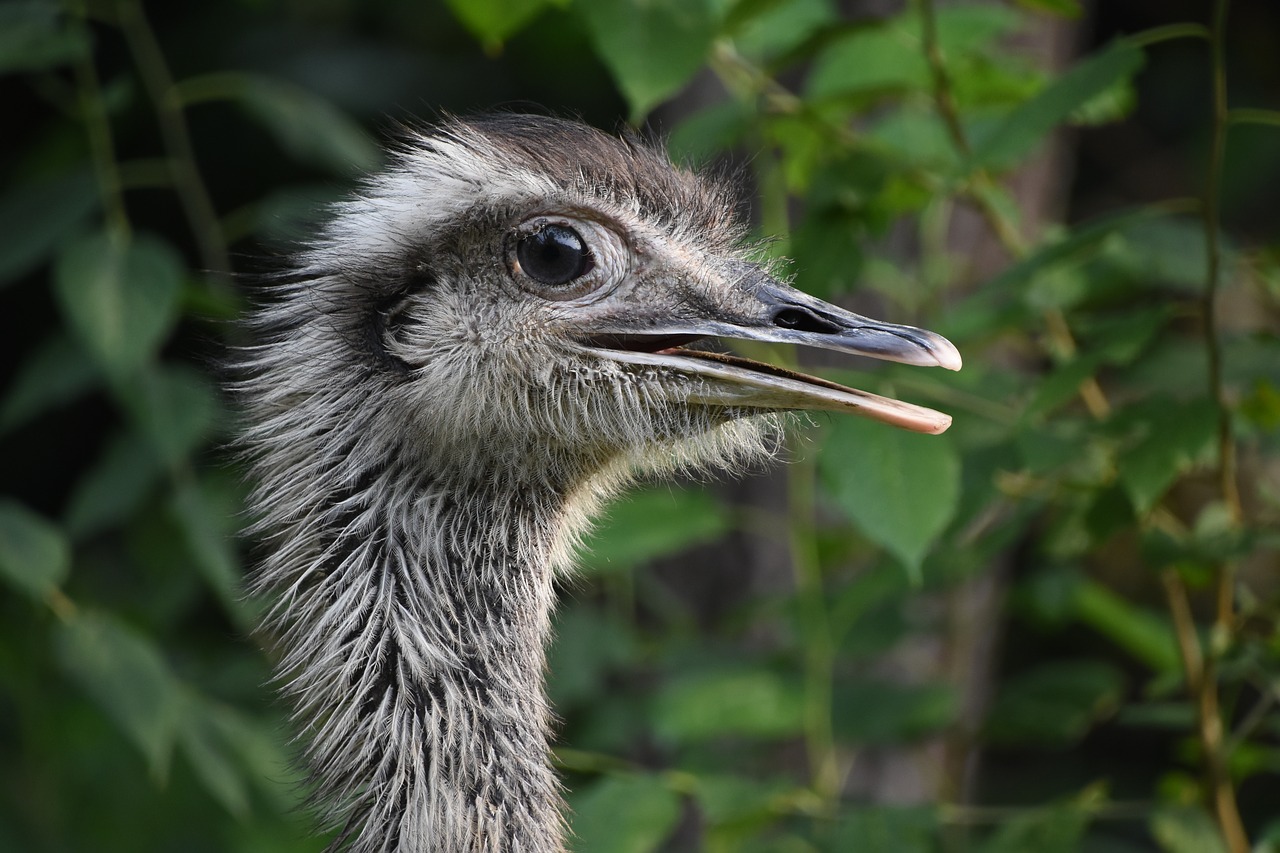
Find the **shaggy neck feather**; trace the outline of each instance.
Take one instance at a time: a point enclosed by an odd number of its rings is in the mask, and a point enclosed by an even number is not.
[[[355,851],[559,851],[563,831],[557,782],[547,762],[550,716],[543,692],[544,649],[553,602],[551,557],[564,522],[564,501],[556,488],[528,484],[412,482],[387,470],[368,478],[358,489],[333,494],[326,507],[299,520],[288,533],[298,547],[279,550],[295,558],[268,568],[261,582],[278,593],[287,630],[281,638],[286,655],[282,664],[302,727],[310,733],[309,750],[317,786],[315,800],[341,830],[338,842]]]

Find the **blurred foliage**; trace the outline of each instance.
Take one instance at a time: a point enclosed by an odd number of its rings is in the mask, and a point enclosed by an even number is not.
[[[1278,105],[1235,95],[1263,91],[1242,63],[1226,86],[1225,13],[1116,38],[1056,73],[1014,45],[1029,29],[1083,14],[1076,0],[878,4],[884,17],[842,16],[832,0],[462,0],[443,3],[245,0],[189,8],[124,0],[8,0],[0,5],[0,70],[7,112],[0,217],[0,313],[7,350],[0,403],[0,581],[0,850],[314,850],[284,713],[267,691],[268,662],[252,641],[256,605],[239,594],[253,548],[239,539],[243,486],[225,450],[235,420],[219,390],[218,354],[238,342],[244,295],[230,276],[287,247],[356,174],[377,166],[385,116],[481,108],[522,97],[608,125],[620,114],[666,127],[675,156],[702,164],[749,154],[760,232],[812,293],[870,301],[883,316],[940,329],[960,345],[967,367],[955,377],[889,367],[850,381],[937,404],[957,416],[947,436],[926,439],[846,418],[810,429],[772,504],[746,507],[712,486],[654,489],[613,508],[567,589],[549,669],[579,850],[1163,851],[1273,850],[1280,846],[1280,338],[1280,244],[1248,218],[1280,171]],[[1012,177],[1039,157],[1056,129],[1115,126],[1149,102],[1203,128],[1185,174],[1133,207],[1106,202],[1072,224],[1035,225]],[[991,697],[967,712],[966,673],[921,681],[892,653],[927,640],[939,657],[965,632],[1005,638]],[[906,806],[854,788],[868,758],[930,744],[949,757],[930,796]],[[728,536],[737,531],[789,555],[791,580],[766,587],[735,576]],[[988,579],[1005,604],[988,624],[949,623],[936,615]],[[1002,271],[990,279],[952,232],[967,214],[1000,246]],[[709,586],[689,596],[691,567],[715,565]],[[1231,29],[1243,45],[1268,35]]]

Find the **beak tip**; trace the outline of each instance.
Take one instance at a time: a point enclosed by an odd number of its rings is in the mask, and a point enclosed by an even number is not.
[[[951,371],[958,371],[962,369],[963,361],[958,349],[947,339],[937,336],[933,343],[932,354],[936,361],[937,365]]]

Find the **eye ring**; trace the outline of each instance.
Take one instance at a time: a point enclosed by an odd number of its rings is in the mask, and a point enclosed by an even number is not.
[[[548,223],[519,237],[516,245],[515,254],[520,270],[526,275],[543,286],[556,288],[565,286],[588,274],[596,266],[593,254],[583,237],[574,228],[558,223]]]

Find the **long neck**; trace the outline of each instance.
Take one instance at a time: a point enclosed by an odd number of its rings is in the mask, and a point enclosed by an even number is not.
[[[520,851],[538,853],[563,850],[558,785],[548,762],[549,713],[543,691],[544,648],[553,601],[551,556],[564,501],[550,489],[451,485],[406,480],[383,472],[328,499],[326,505],[291,524],[293,540],[265,570],[259,581],[278,595],[284,656],[281,666],[302,727],[311,734],[309,752],[317,784],[316,803],[342,831],[338,841],[356,851]]]

